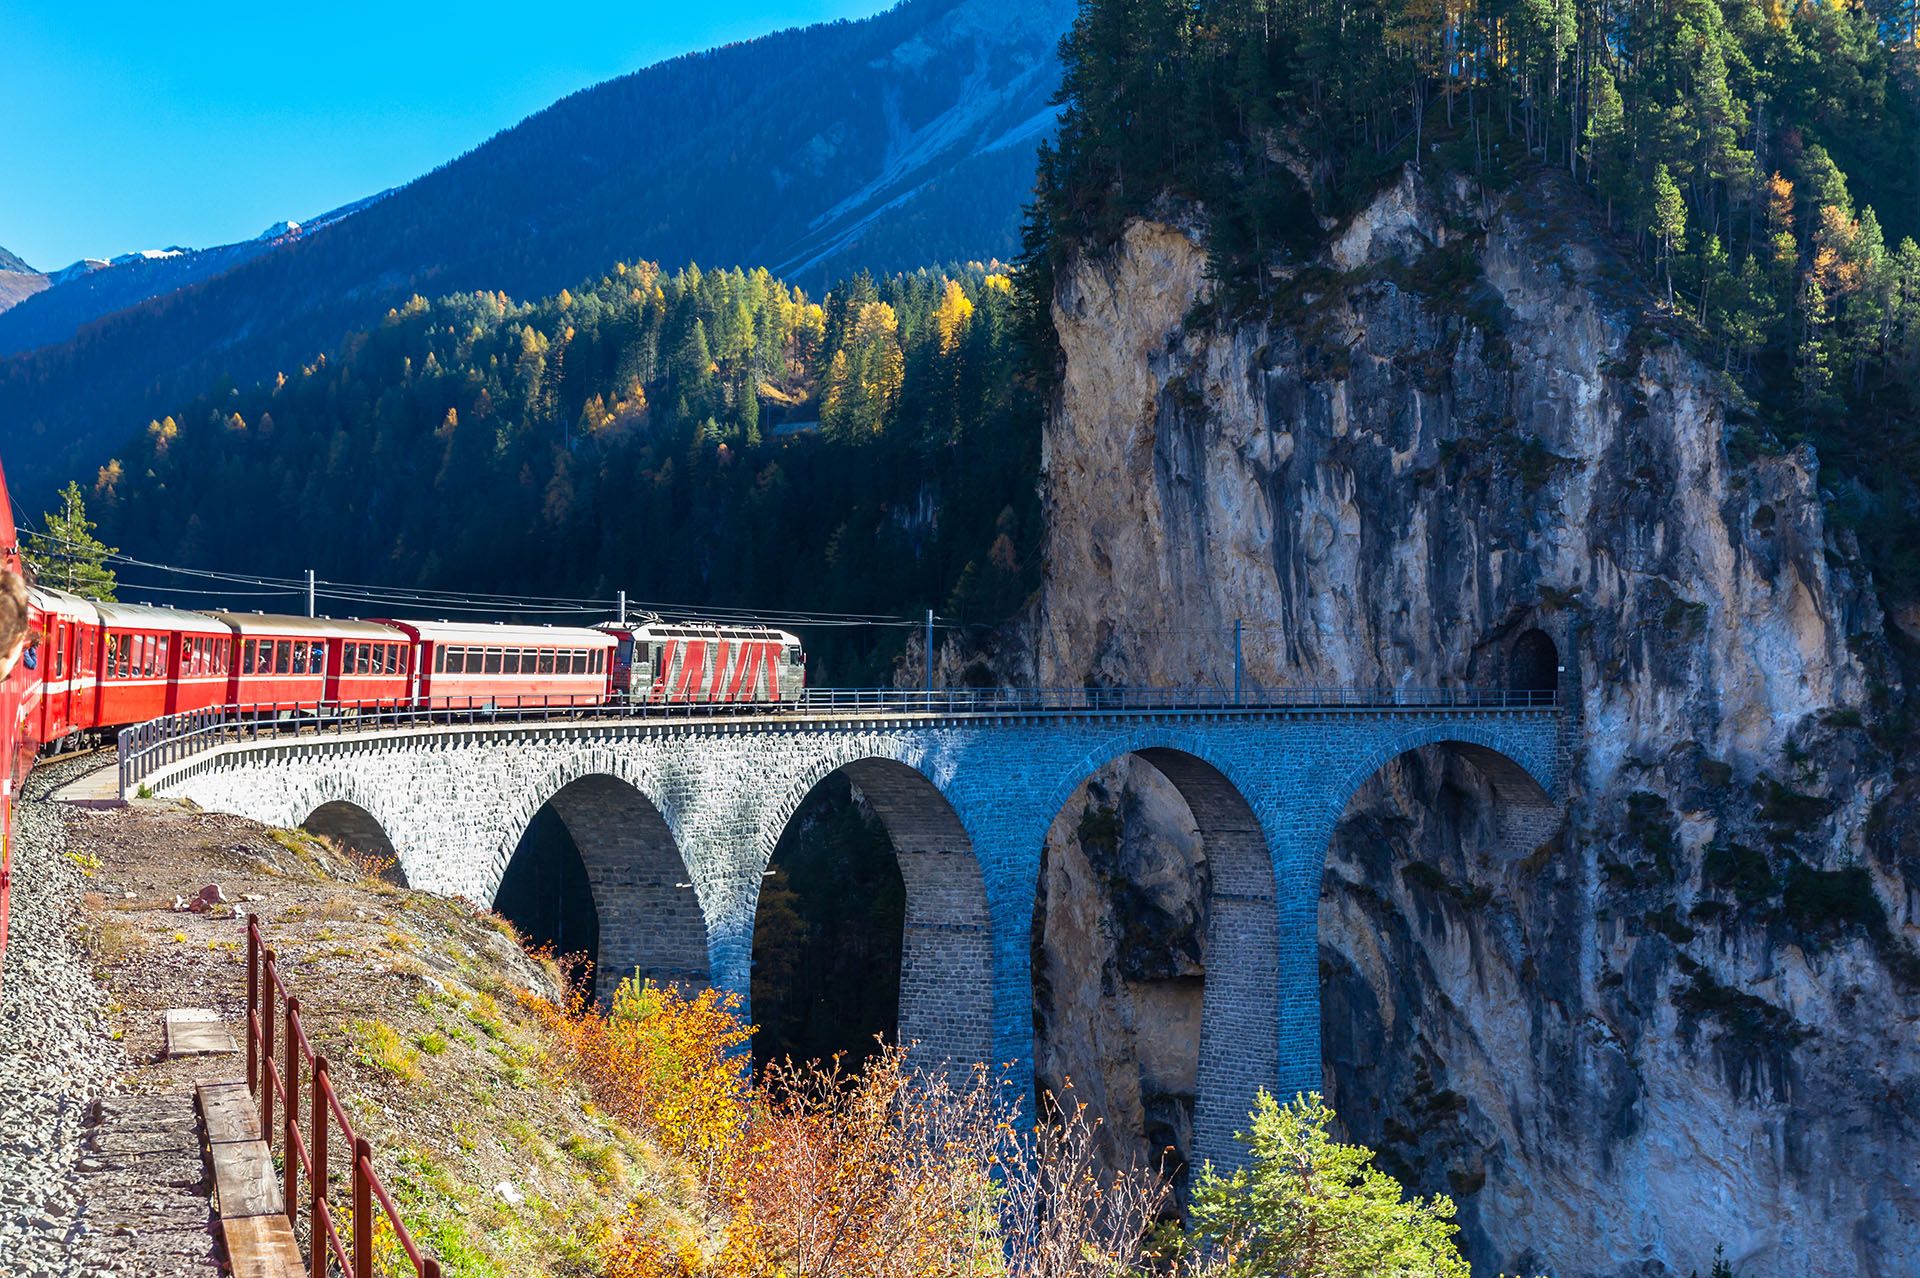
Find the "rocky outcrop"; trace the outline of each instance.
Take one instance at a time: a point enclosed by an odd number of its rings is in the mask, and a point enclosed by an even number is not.
[[[1259,317],[1213,305],[1200,229],[1147,220],[1062,273],[1054,304],[1064,374],[1044,440],[1049,573],[1032,621],[1031,676],[1043,684],[1231,682],[1236,619],[1249,681],[1276,686],[1558,685],[1577,720],[1574,792],[1559,829],[1535,831],[1530,856],[1501,855],[1496,795],[1469,760],[1433,750],[1389,764],[1350,805],[1331,848],[1320,910],[1326,1085],[1350,1132],[1420,1188],[1454,1193],[1476,1270],[1610,1276],[1704,1273],[1718,1242],[1748,1278],[1907,1274],[1920,1244],[1920,826],[1914,783],[1899,775],[1902,681],[1880,610],[1848,535],[1826,521],[1812,452],[1770,450],[1678,324],[1658,312],[1572,187],[1542,176],[1493,209],[1411,173],[1329,237],[1320,260],[1274,279]],[[1142,1042],[1185,1034],[1182,1005],[1126,989],[1127,966],[1204,933],[1204,850],[1155,831],[1190,830],[1159,795],[1113,832],[1111,867],[1088,853],[1084,816],[1145,792],[1137,777],[1110,777],[1069,805],[1049,849],[1049,886],[1086,879],[1106,904],[1068,919],[1048,894],[1045,971],[1075,975],[1042,990],[1040,1070],[1110,1091],[1116,1121],[1145,1143],[1152,1109]],[[1160,931],[1114,928],[1136,876],[1148,882]],[[1104,1012],[1088,996],[1098,982],[1127,996]]]

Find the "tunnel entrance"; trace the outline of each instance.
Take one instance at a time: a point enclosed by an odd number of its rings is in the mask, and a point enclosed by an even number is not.
[[[568,827],[550,804],[537,811],[517,846],[496,893],[494,908],[533,944],[549,946],[557,957],[580,955],[597,967],[599,960],[599,922],[582,855]]]
[[[873,1055],[877,1036],[894,1043],[898,1037],[906,888],[888,828],[843,770],[829,775],[804,798],[780,838],[760,890],[753,942],[751,1000],[754,1023],[753,1055],[757,1067],[778,1059],[827,1060],[838,1054],[851,1069]]]
[[[1559,684],[1559,662],[1556,643],[1543,631],[1536,628],[1524,632],[1515,643],[1509,663],[1509,686],[1515,691],[1551,693],[1557,691]]]

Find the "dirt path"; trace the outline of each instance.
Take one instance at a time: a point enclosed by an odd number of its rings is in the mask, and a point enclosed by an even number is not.
[[[143,1274],[194,1276],[215,1273],[190,1103],[124,1099],[121,1093],[142,1071],[123,1045],[109,996],[96,979],[85,902],[97,890],[91,858],[69,846],[69,809],[45,801],[49,790],[98,762],[82,760],[39,769],[29,779],[17,811],[12,929],[0,989],[0,1274],[41,1276]]]

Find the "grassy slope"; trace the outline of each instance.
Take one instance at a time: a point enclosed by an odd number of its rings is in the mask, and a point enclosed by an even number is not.
[[[592,1275],[604,1230],[642,1192],[670,1217],[687,1198],[683,1178],[641,1136],[600,1113],[551,1063],[556,1041],[523,996],[557,996],[559,975],[552,962],[526,954],[503,921],[449,900],[387,886],[309,837],[170,806],[138,804],[123,811],[73,813],[71,848],[97,881],[83,922],[131,1049],[152,1037],[161,1008],[217,1005],[235,1026],[244,1024],[244,922],[225,906],[206,916],[173,912],[173,899],[216,881],[238,909],[258,911],[315,1043],[413,1229],[454,1275]]]

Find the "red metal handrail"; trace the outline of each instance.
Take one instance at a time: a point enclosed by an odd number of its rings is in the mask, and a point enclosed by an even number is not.
[[[311,1278],[328,1278],[331,1260],[347,1278],[374,1278],[374,1215],[376,1208],[386,1217],[417,1278],[442,1278],[439,1260],[424,1254],[404,1225],[388,1190],[374,1169],[371,1143],[357,1135],[334,1087],[326,1057],[314,1052],[301,1020],[299,1001],[281,980],[274,951],[264,943],[256,914],[248,915],[247,1085],[260,1106],[262,1131],[271,1147],[277,1130],[283,1154],[285,1209],[291,1223],[299,1224],[300,1176],[306,1175]],[[350,1249],[340,1236],[338,1217],[328,1199],[330,1133],[336,1125],[351,1153]],[[303,1062],[309,1083],[308,1130],[302,1131],[301,1082]],[[275,1060],[275,1027],[283,1016],[282,1060]],[[275,1017],[277,996],[282,1017]]]

